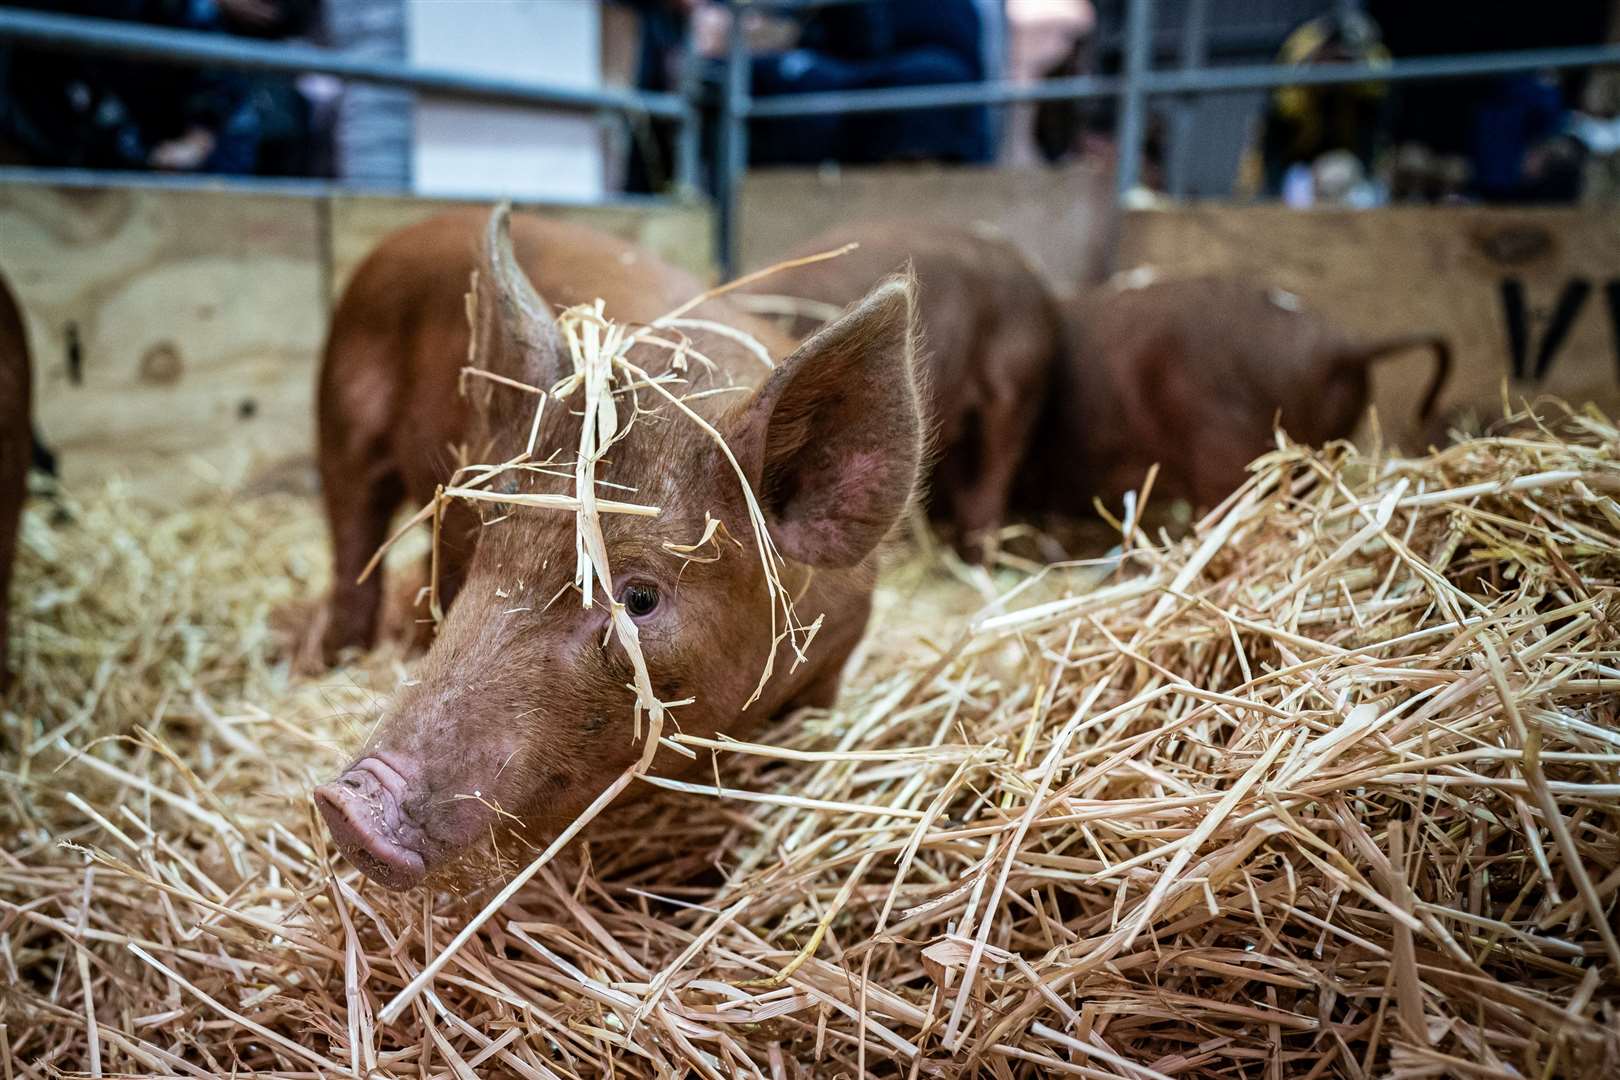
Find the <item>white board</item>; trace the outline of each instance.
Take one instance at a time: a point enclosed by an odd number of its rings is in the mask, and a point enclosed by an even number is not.
[[[564,201],[601,199],[604,193],[604,143],[596,121],[588,116],[548,113],[531,108],[478,104],[421,96],[414,111],[413,186],[419,194],[456,197],[503,197]],[[602,81],[600,0],[408,0],[407,45],[410,60],[418,65],[581,88],[599,88]]]

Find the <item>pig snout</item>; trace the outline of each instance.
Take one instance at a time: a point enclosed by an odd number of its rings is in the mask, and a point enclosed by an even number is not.
[[[334,780],[315,789],[314,798],[332,837],[348,861],[370,878],[389,889],[408,889],[423,882],[436,864],[476,841],[493,813],[477,798],[446,800],[442,806],[427,789],[421,769],[409,758],[382,752],[363,756]]]

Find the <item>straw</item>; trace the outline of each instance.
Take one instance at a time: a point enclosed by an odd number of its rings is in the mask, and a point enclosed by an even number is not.
[[[334,1075],[701,1076],[1606,1077],[1620,1072],[1620,966],[1613,940],[1620,871],[1620,428],[1585,411],[1407,460],[1282,445],[1259,461],[1245,490],[1181,539],[1153,542],[1135,530],[1115,561],[1040,572],[997,569],[993,604],[930,555],[896,551],[874,599],[875,622],[837,709],[785,718],[748,743],[669,736],[704,759],[702,774],[611,808],[516,882],[458,893],[384,894],[332,853],[307,794],[359,739],[407,668],[387,649],[322,681],[293,678],[273,619],[324,588],[325,540],[316,507],[288,496],[144,510],[115,486],[27,509],[15,594],[16,688],[1,712],[0,1074]]]

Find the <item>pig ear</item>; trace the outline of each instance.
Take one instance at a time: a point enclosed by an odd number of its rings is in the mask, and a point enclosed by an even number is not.
[[[565,345],[545,301],[540,297],[515,256],[510,233],[510,205],[503,203],[492,212],[485,234],[479,268],[475,275],[472,314],[474,334],[472,364],[501,376],[546,390],[561,378]],[[504,413],[506,404],[527,411],[533,403],[520,401],[523,396],[509,389],[481,390],[476,400],[488,400],[498,413]]]
[[[783,361],[732,422],[732,446],[762,504],[774,544],[783,555],[803,563],[828,568],[854,566],[873,550],[893,526],[913,492],[923,447],[914,361],[914,283],[909,275],[888,279]]]

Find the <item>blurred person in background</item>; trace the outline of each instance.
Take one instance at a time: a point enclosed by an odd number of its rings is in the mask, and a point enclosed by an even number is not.
[[[1591,73],[1574,70],[1396,84],[1391,124],[1395,146],[1392,194],[1397,198],[1478,199],[1513,202],[1568,202],[1578,197],[1587,148],[1579,139],[1570,105],[1581,100]],[[1522,4],[1473,0],[1367,0],[1368,13],[1382,26],[1384,40],[1393,55],[1404,58],[1590,45],[1607,39],[1615,6],[1611,0],[1565,0],[1528,9]]]
[[[1015,83],[1030,84],[1051,78],[1085,74],[1091,67],[1097,19],[1091,0],[1005,0],[1008,29],[1008,78]],[[1023,103],[1010,107],[1008,127],[1003,140],[1002,162],[1014,166],[1034,165],[1062,157],[1085,124],[1085,102],[1065,102],[1067,116],[1060,121],[1052,109],[1032,103]]]
[[[253,172],[267,176],[331,176],[333,172],[331,145],[332,107],[340,88],[336,81],[323,76],[284,76],[247,74],[243,79],[258,126],[258,141]],[[220,12],[219,29],[236,35],[269,40],[311,38],[320,26],[323,0],[213,0]]]
[[[972,82],[983,80],[990,70],[990,28],[985,25],[986,16],[1000,17],[997,5],[967,0],[887,0],[881,3],[843,4],[764,17],[754,12],[743,13],[750,46],[752,93],[758,96]],[[868,163],[930,160],[957,163],[990,162],[994,151],[990,118],[986,107],[968,106],[899,112],[833,114],[754,122],[750,129],[750,161],[756,164]],[[725,54],[731,12],[722,5],[704,0],[692,10],[696,48],[704,55],[716,59]]]
[[[1562,83],[1555,71],[1512,75],[1497,80],[1476,107],[1473,119],[1473,152],[1476,194],[1492,202],[1573,202],[1579,194],[1583,153],[1580,143],[1567,133],[1572,114],[1566,103]]]
[[[699,0],[605,0],[603,7],[603,70],[605,82],[651,92],[680,93],[683,89],[684,71],[693,24],[692,14],[703,7]],[[667,190],[674,181],[675,130],[672,124],[652,121],[648,116],[626,115],[623,135],[614,157],[622,162],[622,175],[608,186],[634,193],[657,193]],[[718,49],[721,56],[725,52],[723,37]]]
[[[1582,108],[1573,115],[1569,126],[1570,134],[1582,144],[1586,159],[1582,189],[1582,201],[1591,204],[1620,200],[1620,71],[1610,69],[1594,73],[1586,88]]]
[[[307,78],[303,82],[315,104],[317,130],[325,130],[331,173],[348,181],[393,190],[405,190],[411,186],[414,95],[408,90],[359,82],[342,83],[332,80],[311,85]],[[364,59],[402,62],[406,57],[406,14],[404,0],[325,0],[319,34],[321,45]]]
[[[1116,129],[1119,111],[1115,102],[1069,99],[1043,100],[1034,105],[1032,139],[1041,160],[1054,165],[1078,159],[1109,172],[1117,165]],[[1046,59],[1038,78],[1045,80],[1071,78],[1086,75],[1118,76],[1122,71],[1123,51],[1117,49],[1100,56],[1096,13],[1089,1],[1063,52],[1052,62]],[[1143,187],[1153,190],[1164,189],[1167,128],[1159,111],[1149,109],[1143,138],[1140,179]],[[1047,6],[1051,0],[1030,0],[1031,6]]]
[[[22,47],[9,47],[0,52],[0,157],[15,164],[101,169],[253,174],[268,164],[278,171],[302,171],[308,138],[308,113],[287,80]],[[313,17],[319,0],[13,0],[12,6],[192,31],[279,36],[302,31]]]
[[[1293,206],[1326,203],[1365,206],[1377,200],[1366,178],[1373,171],[1388,93],[1386,86],[1377,82],[1338,85],[1282,87],[1273,92],[1265,120],[1262,147],[1266,190]],[[1346,64],[1387,65],[1391,57],[1381,41],[1378,25],[1359,11],[1326,15],[1306,22],[1285,39],[1277,63],[1293,67]]]

